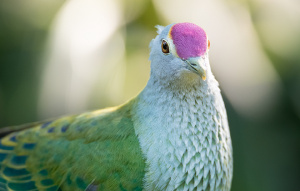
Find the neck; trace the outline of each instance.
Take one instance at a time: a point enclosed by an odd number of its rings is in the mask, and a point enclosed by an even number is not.
[[[225,177],[214,177],[213,179],[206,173],[206,169],[215,168],[214,160],[219,158],[215,148],[223,146],[219,139],[222,138],[222,130],[219,124],[228,119],[221,119],[219,114],[225,110],[223,102],[220,104],[217,100],[221,98],[220,92],[217,82],[212,75],[205,81],[181,88],[171,83],[162,83],[152,75],[146,87],[139,96],[135,110],[138,115],[133,116],[135,125],[135,129],[140,141],[141,148],[148,161],[148,165],[146,170],[145,181],[146,190],[172,190],[176,189],[180,190],[192,185],[205,184],[204,181],[211,186],[211,182],[220,180]],[[230,147],[229,143],[225,143],[226,147]],[[223,174],[228,174],[226,168]],[[198,177],[192,181],[192,177]]]
[[[193,102],[196,100],[201,99],[203,102],[205,99],[220,93],[219,87],[218,86],[219,84],[210,72],[205,82],[197,74],[193,74],[182,79],[177,79],[167,80],[159,78],[152,74],[145,88],[142,92],[140,96],[139,96],[143,101],[148,102],[154,101],[153,104],[157,103],[161,106],[165,105],[169,105],[173,102],[181,102],[179,103],[188,102]],[[163,101],[165,103],[159,103]]]

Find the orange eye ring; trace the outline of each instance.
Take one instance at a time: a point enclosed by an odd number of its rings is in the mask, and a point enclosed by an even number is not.
[[[208,43],[207,48],[209,51],[210,47],[210,41],[208,39]]]
[[[166,54],[169,53],[169,46],[167,42],[165,41],[167,40],[162,40],[161,46],[162,52]]]

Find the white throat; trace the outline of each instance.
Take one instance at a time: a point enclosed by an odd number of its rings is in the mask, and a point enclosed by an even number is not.
[[[231,181],[232,171],[232,151],[226,113],[224,105],[217,82],[212,75],[205,83],[181,89],[172,89],[171,84],[167,87],[151,77],[146,87],[138,97],[133,116],[136,133],[139,139],[142,151],[146,159],[145,190],[229,190]]]

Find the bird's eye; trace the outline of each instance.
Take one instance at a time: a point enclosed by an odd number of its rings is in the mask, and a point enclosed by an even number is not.
[[[208,51],[210,47],[210,41],[208,39],[208,43],[207,47]]]
[[[162,47],[162,52],[166,54],[169,53],[169,47],[168,43],[164,40],[162,40],[161,49]]]

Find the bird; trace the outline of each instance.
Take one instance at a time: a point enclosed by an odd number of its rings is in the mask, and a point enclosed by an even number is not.
[[[135,97],[120,106],[112,107],[59,118],[1,129],[0,150],[0,190],[20,190],[75,191],[83,190],[90,191],[103,190],[140,191],[169,190],[230,191],[233,173],[232,144],[226,111],[218,83],[211,70],[208,54],[210,46],[210,42],[206,33],[201,27],[192,23],[175,23],[165,26],[157,26],[157,35],[150,43],[150,77],[144,89]]]

